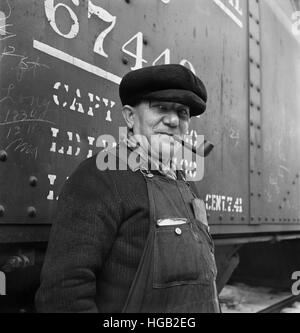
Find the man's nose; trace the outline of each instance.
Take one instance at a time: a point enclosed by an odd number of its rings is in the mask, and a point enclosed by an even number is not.
[[[173,111],[175,112],[168,112],[165,116],[164,114],[163,123],[166,125],[172,127],[178,127],[179,125],[179,118],[177,112]]]

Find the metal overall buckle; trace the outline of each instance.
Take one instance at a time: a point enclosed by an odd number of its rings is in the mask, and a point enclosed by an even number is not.
[[[152,172],[147,169],[143,169],[141,168],[139,169],[140,171],[145,177],[149,178],[153,178],[155,176],[151,173]]]

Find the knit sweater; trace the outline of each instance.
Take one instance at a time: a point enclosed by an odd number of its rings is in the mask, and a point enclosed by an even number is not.
[[[82,163],[66,182],[59,197],[56,217],[53,222],[46,255],[41,277],[41,284],[36,296],[36,309],[40,312],[121,312],[139,264],[149,230],[149,207],[146,183],[143,176],[139,171],[134,172],[129,169],[125,171],[98,171],[95,156]]]

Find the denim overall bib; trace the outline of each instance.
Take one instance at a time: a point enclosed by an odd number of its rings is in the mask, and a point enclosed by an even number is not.
[[[192,203],[197,197],[192,191],[189,184],[183,178],[180,172],[177,172],[181,179],[175,180],[165,176],[156,171],[152,173],[146,170],[136,170],[143,173],[147,186],[150,212],[149,221],[149,233],[138,268],[122,312],[127,313],[215,313],[220,312],[216,283],[217,271],[214,256],[214,245],[207,226],[201,220],[201,213],[206,214],[204,206],[199,206],[196,213]],[[116,151],[110,153],[116,154]]]
[[[212,240],[206,225],[195,218],[192,201],[195,197],[190,188],[189,184],[182,180],[174,180],[162,175],[154,175],[150,173],[144,173],[147,186],[150,206],[150,230],[136,275],[131,287],[123,312],[135,313],[139,312],[158,313],[214,313],[219,312],[219,305],[216,284],[216,277],[217,271],[213,253],[214,249]]]

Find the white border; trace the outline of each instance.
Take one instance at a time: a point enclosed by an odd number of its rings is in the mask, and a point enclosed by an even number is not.
[[[39,41],[35,40],[33,40],[33,47],[38,50],[50,55],[61,60],[73,65],[86,71],[96,75],[117,84],[120,84],[121,80],[121,78],[96,66],[95,66],[80,59],[74,57],[64,52],[50,46]]]

